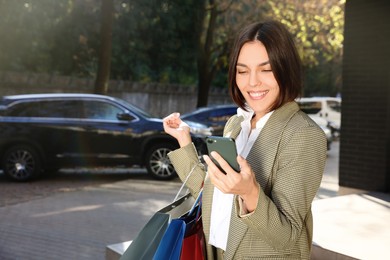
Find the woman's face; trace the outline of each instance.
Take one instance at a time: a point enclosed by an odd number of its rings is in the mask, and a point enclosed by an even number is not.
[[[268,54],[263,44],[259,41],[251,41],[253,42],[248,42],[243,45],[240,51],[236,67],[236,83],[250,108],[254,109],[257,120],[266,114],[278,98],[280,91],[279,86],[274,76],[269,60]]]

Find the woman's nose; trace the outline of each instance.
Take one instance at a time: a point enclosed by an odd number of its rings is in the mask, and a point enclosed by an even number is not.
[[[257,72],[251,72],[249,80],[249,85],[254,87],[261,84],[261,81],[258,75],[257,76]]]

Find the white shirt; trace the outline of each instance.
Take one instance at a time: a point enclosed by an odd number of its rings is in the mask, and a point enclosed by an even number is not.
[[[208,243],[225,251],[226,251],[232,209],[234,194],[226,194],[220,191],[218,188],[214,187],[211,215],[210,232],[209,241]],[[236,143],[237,153],[244,158],[246,158],[260,132],[273,112],[274,111],[269,112],[258,121],[255,129],[251,129],[251,120],[254,114],[253,110],[246,111],[238,107],[237,112],[238,117],[243,115],[244,119],[241,124],[241,130],[236,139]]]

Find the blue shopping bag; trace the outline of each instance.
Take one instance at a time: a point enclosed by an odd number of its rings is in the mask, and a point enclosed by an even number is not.
[[[186,234],[189,235],[189,231],[193,229],[195,222],[200,221],[201,203],[201,197],[202,193],[201,191],[193,206],[186,215],[172,220],[169,225],[162,238],[154,255],[153,260],[180,260],[183,244]]]
[[[160,260],[174,260],[172,259],[178,260],[180,259],[181,251],[185,233],[186,228],[186,224],[184,220],[180,219],[173,219],[169,225],[167,230],[162,238],[160,243],[154,256],[153,259]]]
[[[165,233],[172,219],[176,219],[188,213],[188,212],[193,206],[195,200],[189,193],[184,196],[176,200],[165,207],[156,212],[152,217],[141,230],[137,236],[123,254],[120,258],[120,260],[148,260],[152,259],[159,245],[161,240]]]

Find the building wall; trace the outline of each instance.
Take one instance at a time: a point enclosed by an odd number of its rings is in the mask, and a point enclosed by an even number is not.
[[[372,191],[381,191],[390,192],[390,92],[390,0],[347,0],[345,10],[345,17],[343,75],[341,133],[340,146],[339,175],[339,186]]]

